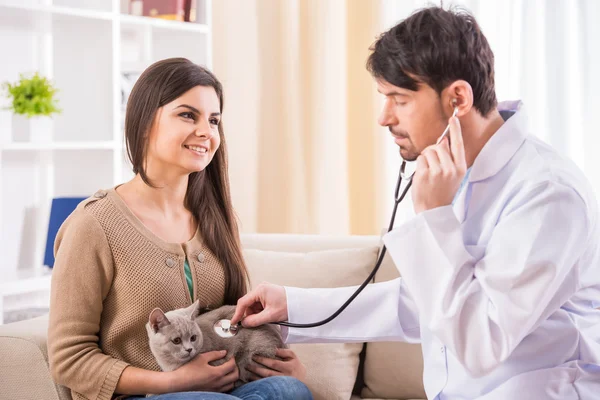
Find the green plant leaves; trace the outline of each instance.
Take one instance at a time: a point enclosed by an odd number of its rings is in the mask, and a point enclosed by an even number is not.
[[[30,118],[34,116],[49,116],[54,113],[59,113],[62,111],[58,106],[55,96],[57,90],[47,78],[41,76],[36,72],[31,78],[27,78],[24,74],[20,74],[20,80],[14,84],[7,82],[3,83],[3,87],[7,92],[7,97],[12,100],[11,105],[6,108],[17,114],[22,114]]]

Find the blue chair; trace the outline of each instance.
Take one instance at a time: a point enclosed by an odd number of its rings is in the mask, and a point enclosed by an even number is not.
[[[44,265],[52,268],[55,262],[53,249],[56,236],[60,227],[66,219],[75,209],[80,202],[86,199],[86,197],[60,197],[52,200],[48,229],[44,259]]]

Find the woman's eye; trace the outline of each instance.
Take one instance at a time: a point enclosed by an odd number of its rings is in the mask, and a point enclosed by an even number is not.
[[[184,112],[180,114],[178,114],[182,117],[186,119],[196,120],[195,119],[195,117],[193,113],[189,112]]]
[[[194,336],[191,336],[190,340],[193,342],[195,342],[197,338],[196,335],[192,335]]]
[[[174,339],[173,338],[172,342],[177,345],[181,344],[181,339],[178,337]]]
[[[210,122],[212,125],[218,126],[219,124],[219,120],[217,119],[211,119]]]

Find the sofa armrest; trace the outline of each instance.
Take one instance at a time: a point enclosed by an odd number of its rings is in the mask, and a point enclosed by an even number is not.
[[[0,386],[3,398],[10,399],[29,399],[70,400],[71,396],[69,390],[53,382],[49,369],[47,350],[47,338],[48,316],[46,315],[41,317],[0,326]]]

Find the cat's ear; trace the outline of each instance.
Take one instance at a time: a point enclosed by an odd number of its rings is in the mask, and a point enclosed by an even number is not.
[[[200,304],[199,300],[196,300],[193,304],[185,309],[187,315],[193,320],[200,314]]]
[[[149,323],[152,329],[155,333],[165,326],[169,325],[171,323],[166,316],[160,308],[155,308],[150,314],[149,319]]]

